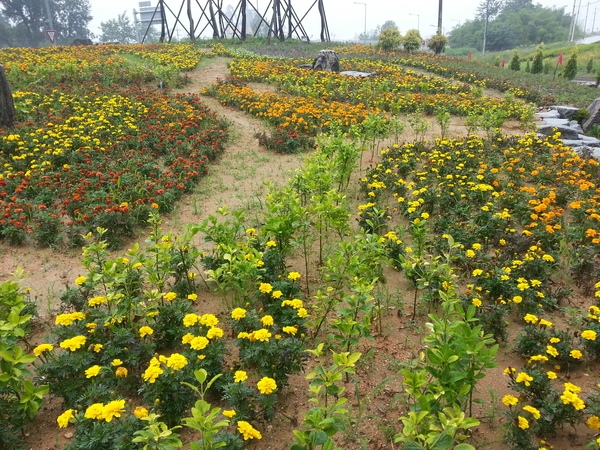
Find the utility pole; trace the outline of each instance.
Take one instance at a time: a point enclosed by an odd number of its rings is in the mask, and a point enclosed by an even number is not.
[[[443,0],[439,0],[438,20],[437,34],[440,35],[444,34],[443,33],[442,20]]]
[[[595,31],[595,24],[596,18],[597,8],[594,9],[594,14],[592,26],[592,35]]]
[[[487,31],[489,19],[489,1],[491,0],[486,0],[486,7],[485,18],[484,29],[483,40],[482,51],[482,55],[485,55],[486,46],[487,38]]]
[[[587,24],[589,9],[590,3],[588,2],[586,9],[585,23],[584,28],[584,33],[587,33]]]
[[[573,43],[576,24],[576,22],[575,13],[577,0],[574,0],[573,5],[572,15],[570,31],[569,32],[569,41]]]

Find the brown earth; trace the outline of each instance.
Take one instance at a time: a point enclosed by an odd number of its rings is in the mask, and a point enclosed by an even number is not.
[[[355,379],[365,408],[362,421],[357,430],[351,429],[338,444],[343,449],[391,449],[400,448],[390,440],[400,428],[398,419],[405,410],[400,379],[397,375],[402,363],[417,356],[422,348],[421,340],[425,316],[419,317],[416,324],[408,319],[412,288],[400,273],[388,271],[387,275],[390,303],[375,340],[354,351],[362,351],[364,355]],[[233,136],[220,160],[211,165],[209,175],[199,182],[196,191],[178,203],[174,212],[163,218],[163,228],[179,234],[188,223],[199,223],[220,207],[244,208],[250,217],[258,217],[269,185],[284,185],[291,170],[302,167],[303,155],[275,155],[258,146],[254,133],[268,130],[263,122],[235,109],[224,107],[215,99],[204,96],[203,102],[230,122]],[[0,280],[8,279],[18,266],[25,270],[24,286],[31,287],[31,294],[39,306],[41,318],[37,340],[41,339],[57,308],[59,292],[83,272],[80,262],[80,251],[41,249],[30,247],[15,248],[0,244]],[[483,424],[474,430],[471,442],[477,449],[504,450],[500,430],[502,415],[498,399],[508,392],[506,376],[501,372],[509,363],[520,364],[520,360],[506,347],[499,352],[497,368],[490,370],[478,387],[478,395],[484,403],[477,407],[474,414]],[[291,377],[289,388],[281,394],[277,417],[272,423],[256,423],[264,438],[248,448],[266,450],[287,450],[292,442],[292,429],[297,428],[309,406],[307,399],[308,384],[303,374]],[[62,449],[72,436],[70,431],[57,429],[56,418],[62,411],[61,401],[50,399],[42,409],[37,420],[27,431],[26,443],[33,450]],[[200,66],[189,74],[192,83],[177,92],[197,92],[228,74],[226,58],[204,59]],[[580,448],[592,438],[587,430],[579,430],[553,442],[555,449]],[[202,312],[220,312],[220,298],[209,292],[203,292]],[[450,135],[463,136],[467,133],[461,119],[452,117]],[[346,393],[353,410],[359,409],[354,382],[349,382]],[[378,384],[388,377],[393,377],[370,402],[366,401]],[[433,124],[425,139],[432,139],[440,135],[437,125]],[[570,381],[593,383],[593,378],[586,373]],[[412,134],[408,125],[403,138],[413,140]],[[508,125],[508,132],[519,132],[515,123]],[[136,240],[143,241],[145,230],[141,230]]]

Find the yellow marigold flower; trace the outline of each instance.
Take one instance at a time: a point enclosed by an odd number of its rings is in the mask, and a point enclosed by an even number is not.
[[[273,240],[269,240],[266,244],[267,247],[276,247],[277,245],[275,241]]]
[[[201,316],[200,321],[201,324],[209,327],[213,327],[217,325],[219,322],[218,318],[215,315],[211,314],[205,314]]]
[[[219,338],[223,337],[224,333],[222,329],[218,327],[213,327],[208,330],[206,337],[209,339],[212,339]]]
[[[572,349],[569,354],[572,358],[577,359],[581,359],[583,355],[581,351],[576,349]]]
[[[283,332],[289,334],[294,335],[296,334],[298,330],[297,327],[293,326],[286,326],[282,328],[282,330]]]
[[[547,373],[546,371],[548,379],[552,380],[557,378],[557,374],[556,373],[552,371],[548,371]]]
[[[524,430],[529,428],[529,423],[527,419],[521,416],[518,416],[518,427]]]
[[[301,276],[302,275],[298,272],[290,272],[288,275],[288,279],[292,280],[296,280],[300,278]]]
[[[517,295],[513,297],[512,301],[517,304],[521,303],[523,299],[522,298],[522,297]]]
[[[283,295],[282,291],[278,290],[274,291],[273,291],[271,295],[272,295],[272,298],[278,299],[282,297]]]
[[[553,338],[550,338],[549,342],[555,344],[555,343],[559,343],[561,340],[562,339],[555,337],[551,337]]]
[[[125,400],[116,400],[109,403],[102,408],[102,418],[107,422],[111,422],[114,417],[121,417],[121,413],[125,413]]]
[[[547,345],[546,349],[546,353],[556,358],[559,354],[558,350],[554,347],[550,345]]]
[[[250,334],[246,332],[239,332],[237,336],[238,339],[248,339],[250,338]]]
[[[246,228],[246,233],[249,234],[254,234],[256,233],[256,229],[254,228],[248,228],[247,230]]]
[[[39,345],[33,349],[33,352],[36,357],[38,357],[43,353],[47,351],[52,351],[54,347],[50,344],[46,343]]]
[[[84,284],[87,279],[87,277],[85,276],[80,276],[75,279],[75,284],[80,285]]]
[[[261,283],[259,287],[259,291],[266,294],[271,292],[272,290],[273,289],[271,284],[267,283]]]
[[[473,258],[477,255],[476,254],[473,250],[469,249],[467,251],[466,249],[465,255],[469,258]]]
[[[144,381],[148,381],[150,383],[154,383],[158,377],[159,376],[163,373],[163,370],[159,367],[161,366],[151,364],[145,371],[142,375],[142,377]]]
[[[142,326],[139,330],[139,336],[143,338],[148,335],[152,335],[154,331],[153,330],[151,327],[147,326]]]
[[[59,428],[66,428],[69,424],[74,418],[77,411],[73,409],[68,409],[60,415],[57,419],[57,421]]]
[[[182,338],[182,344],[187,344],[192,341],[195,336],[192,334],[190,333],[186,333]]]
[[[503,374],[508,375],[512,374],[516,372],[516,369],[513,367],[506,367],[508,368],[504,369]]]
[[[586,422],[588,427],[594,430],[600,430],[600,418],[597,416],[591,416]]]
[[[255,331],[252,333],[254,340],[259,340],[257,341],[265,342],[269,340],[269,339],[272,335],[269,331],[263,328]]]
[[[553,326],[553,323],[545,319],[540,319],[539,323],[538,323],[540,326],[551,327]]]
[[[123,377],[123,378],[128,376],[128,372],[127,368],[121,366],[116,369],[115,374],[118,377]]]
[[[113,359],[113,361],[111,363],[112,366],[117,367],[122,365],[123,363],[123,361],[119,359]]]
[[[472,276],[476,277],[481,275],[483,274],[483,270],[481,269],[474,269],[472,273]]]
[[[168,292],[162,297],[167,301],[171,301],[175,299],[176,299],[177,295],[176,293],[172,292]]]
[[[234,382],[240,382],[245,381],[248,377],[246,372],[244,371],[239,370],[235,372],[234,377]]]
[[[517,405],[519,400],[518,399],[517,397],[510,395],[505,395],[502,399],[502,403],[507,406],[513,406]]]
[[[195,350],[202,350],[208,346],[209,342],[209,341],[206,337],[202,336],[198,336],[193,338],[190,342],[190,347]]]
[[[564,383],[564,387],[565,391],[568,391],[577,394],[581,392],[582,391],[581,387],[569,382],[565,382],[567,383]]]
[[[274,379],[267,377],[263,377],[262,379],[258,381],[257,386],[258,389],[261,394],[263,394],[267,395],[272,393],[273,392],[277,389],[277,385]]]
[[[244,440],[255,439],[261,439],[262,437],[261,433],[257,430],[252,427],[248,422],[244,421],[238,421],[238,432],[243,435]]]
[[[581,337],[584,339],[589,340],[596,340],[597,334],[595,331],[591,330],[585,330],[581,333]]]
[[[87,339],[85,336],[80,335],[63,341],[59,344],[61,348],[68,349],[73,352],[74,351],[82,347],[85,343]],[[97,344],[100,345],[102,344]]]
[[[549,262],[553,262],[555,261],[553,257],[552,256],[548,254],[544,254],[542,257],[543,260]]]
[[[231,418],[236,415],[236,411],[234,410],[223,410],[222,413],[225,417],[230,418]]]
[[[141,406],[137,406],[134,410],[133,413],[136,418],[141,419],[148,417],[149,413],[147,409],[146,408]]]
[[[92,350],[97,353],[99,353],[104,347],[104,345],[102,344],[95,344],[92,346]]]
[[[482,301],[478,298],[474,298],[472,301],[472,304],[477,307],[480,307],[482,305]]]
[[[239,320],[245,318],[247,313],[245,309],[241,308],[236,308],[232,311],[231,316],[234,320]]]
[[[532,314],[527,314],[524,316],[524,320],[528,323],[535,324],[539,321],[538,317]]]
[[[523,409],[524,410],[532,414],[532,415],[536,420],[540,419],[541,415],[539,410],[532,406],[528,405],[526,406],[524,406]]]
[[[265,316],[261,318],[261,322],[263,325],[264,326],[271,326],[274,324],[274,320],[272,316],[270,315],[265,315]]]
[[[98,365],[94,365],[87,369],[85,371],[86,378],[91,378],[97,376],[100,372],[102,368]]]
[[[89,406],[84,414],[84,417],[90,419],[101,419],[102,417],[103,404],[101,403],[96,403]]]
[[[187,299],[193,302],[197,300],[198,296],[196,293],[191,293],[193,294],[188,294]]]
[[[103,295],[98,295],[95,297],[93,297],[88,300],[88,305],[91,306],[96,306],[101,305],[105,303],[108,303],[108,299]]]
[[[544,362],[548,361],[548,357],[547,357],[544,355],[533,355],[529,360],[529,362],[540,361]]]
[[[299,308],[297,313],[298,317],[303,318],[307,317],[308,315],[308,313],[306,309],[304,308]]]
[[[198,322],[199,318],[200,317],[196,314],[192,313],[186,315],[183,319],[183,323],[185,327],[190,327],[194,325]]]
[[[530,386],[530,382],[533,381],[533,377],[524,372],[520,372],[517,376],[515,380],[518,384],[519,383],[523,382],[526,386]]]
[[[133,270],[134,269],[137,269],[143,266],[144,265],[140,262],[137,262],[132,265]]]
[[[174,353],[166,360],[166,365],[174,370],[179,370],[186,366],[188,363],[188,361],[186,357],[178,353]]]
[[[152,311],[147,314],[147,317],[154,317],[160,314],[159,313],[158,311]]]

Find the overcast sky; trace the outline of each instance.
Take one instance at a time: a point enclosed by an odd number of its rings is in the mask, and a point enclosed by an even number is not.
[[[366,30],[371,30],[389,20],[393,20],[403,34],[409,29],[419,29],[425,39],[436,32],[439,0],[416,0],[410,1],[388,0],[362,0],[356,4],[353,0],[323,0],[332,40],[351,40],[364,31],[366,10]],[[89,27],[93,33],[99,34],[99,22],[117,18],[118,14],[126,12],[133,22],[133,9],[139,10],[138,1],[126,0],[90,0],[93,19]],[[443,27],[446,34],[454,27],[466,20],[473,19],[478,6],[483,0],[443,0]],[[587,14],[587,28],[590,32],[594,22],[595,29],[600,31],[600,2],[585,8],[588,3],[575,0],[577,4],[583,3],[579,12],[579,23],[583,28]],[[316,5],[307,16],[303,23],[311,40],[319,40],[320,24]],[[570,14],[573,8],[573,0],[538,0],[533,2],[548,7],[563,8]],[[299,17],[303,17],[315,0],[292,0],[292,5]],[[178,11],[184,0],[164,0],[173,11]],[[263,13],[270,0],[250,0]],[[239,0],[224,0],[224,5],[230,4],[234,7],[238,6]],[[152,0],[153,7],[157,4],[157,0]],[[200,5],[207,2],[201,0]],[[199,11],[196,17],[201,17]],[[185,7],[183,16],[185,19]]]

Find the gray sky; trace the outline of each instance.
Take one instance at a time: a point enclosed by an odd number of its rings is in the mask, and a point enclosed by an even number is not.
[[[403,34],[410,29],[419,29],[425,39],[436,32],[439,0],[421,0],[409,2],[394,0],[361,0],[358,4],[351,0],[324,0],[330,34],[333,40],[351,40],[364,30],[366,13],[366,30],[371,30],[389,20],[393,20]],[[91,0],[93,20],[90,25],[91,32],[98,34],[100,22],[113,19],[125,11],[133,21],[133,9],[139,9],[138,2],[130,0]],[[483,1],[479,0],[443,0],[443,21],[444,33],[448,33],[454,27],[468,19],[473,19],[477,6]],[[585,8],[591,0],[583,2],[576,0],[577,4],[582,3],[579,15],[579,23],[583,28],[587,12],[587,30],[591,31],[596,13],[595,29],[600,31],[600,2]],[[318,12],[315,6],[303,22],[311,40],[318,40],[320,27]],[[573,0],[538,0],[533,2],[548,7],[564,8],[570,14],[573,7]],[[298,16],[303,17],[315,0],[292,0],[292,4]],[[165,0],[166,4],[175,11],[179,10],[183,0]],[[267,7],[269,0],[249,0],[262,11]],[[238,5],[238,0],[225,0],[224,5],[230,4],[234,7]],[[152,6],[157,5],[157,0],[152,0]],[[183,15],[185,19],[185,7]]]

